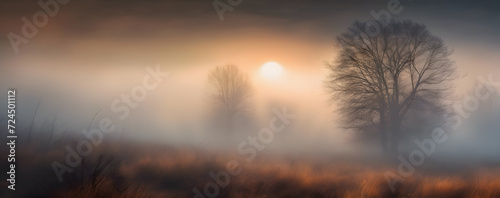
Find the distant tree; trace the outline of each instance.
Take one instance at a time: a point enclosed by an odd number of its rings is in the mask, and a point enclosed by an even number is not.
[[[339,107],[345,127],[352,129],[360,134],[378,132],[383,152],[397,153],[400,139],[402,124],[410,109],[421,108],[430,104],[434,107],[440,106],[443,98],[447,95],[455,69],[449,58],[452,52],[446,47],[441,39],[431,34],[425,25],[406,20],[407,21],[392,21],[384,26],[380,24],[378,35],[371,32],[366,23],[356,22],[344,33],[337,38],[338,45],[340,49],[336,62],[328,65],[329,74],[325,83],[332,100],[336,101]]]
[[[222,66],[218,66],[209,73],[208,80],[208,85],[212,88],[211,97],[212,99],[219,108],[217,108],[223,110],[223,114],[226,118],[228,130],[232,130],[232,126],[234,117],[237,113],[245,110],[248,101],[247,101],[250,96],[251,87],[247,76],[239,70],[237,66],[233,65],[226,65]]]

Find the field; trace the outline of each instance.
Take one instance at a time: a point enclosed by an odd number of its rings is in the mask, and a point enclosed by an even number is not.
[[[64,173],[62,182],[59,182],[51,165],[56,160],[64,164],[64,144],[54,145],[50,148],[40,149],[38,145],[22,146],[19,151],[18,189],[24,189],[21,197],[195,197],[195,191],[203,192],[205,197],[284,197],[500,197],[500,168],[495,166],[467,168],[462,168],[458,170],[436,171],[429,167],[424,166],[409,177],[404,177],[404,181],[396,183],[392,192],[384,174],[388,172],[397,173],[396,165],[369,157],[313,156],[289,157],[276,154],[262,154],[249,163],[242,156],[235,153],[220,151],[211,151],[159,145],[127,145],[114,142],[108,142],[97,148],[69,173]],[[233,160],[239,164],[228,169],[227,164]],[[1,189],[6,189],[7,182],[2,182]],[[214,176],[219,181],[214,180],[210,173],[220,176]],[[233,170],[234,175],[228,174],[228,170]],[[1,197],[11,197],[8,193]],[[205,186],[210,186],[206,193]]]

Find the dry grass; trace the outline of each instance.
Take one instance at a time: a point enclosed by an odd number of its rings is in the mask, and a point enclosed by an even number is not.
[[[458,173],[435,174],[430,172],[418,171],[397,185],[393,193],[383,176],[386,171],[396,172],[393,166],[374,161],[370,164],[354,160],[332,160],[305,158],[291,160],[263,154],[251,162],[246,162],[243,156],[232,153],[214,153],[197,151],[193,149],[156,146],[103,144],[80,168],[67,175],[63,183],[48,182],[46,178],[55,177],[49,164],[54,159],[63,159],[63,153],[56,150],[47,151],[42,157],[33,152],[32,148],[19,150],[21,156],[31,159],[22,172],[31,177],[41,177],[42,188],[50,189],[46,191],[40,191],[35,195],[39,197],[188,197],[195,197],[192,188],[196,187],[202,191],[206,183],[213,181],[207,173],[225,170],[226,163],[231,160],[238,160],[243,170],[240,175],[231,177],[230,184],[225,188],[221,188],[219,197],[341,197],[496,197],[500,197],[500,168],[486,168],[471,170],[466,174]],[[93,168],[101,155],[114,159],[117,163],[113,163],[93,179],[84,176],[94,175],[95,171]],[[32,184],[28,188],[41,188]],[[38,172],[30,175],[29,171]],[[32,159],[27,155],[33,155]]]

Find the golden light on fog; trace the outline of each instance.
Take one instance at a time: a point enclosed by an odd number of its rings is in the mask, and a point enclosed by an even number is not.
[[[260,69],[260,74],[266,78],[269,79],[276,79],[282,76],[283,74],[283,68],[279,63],[271,61],[272,62],[268,62],[262,65]]]

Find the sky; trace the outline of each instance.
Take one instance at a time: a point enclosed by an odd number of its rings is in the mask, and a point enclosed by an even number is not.
[[[98,108],[108,109],[109,103],[138,84],[147,72],[145,67],[160,65],[163,71],[170,73],[168,80],[157,89],[148,94],[148,98],[133,114],[131,119],[138,120],[129,130],[137,130],[146,124],[151,131],[164,130],[176,131],[185,130],[198,130],[203,126],[192,122],[204,118],[207,103],[205,96],[207,72],[216,66],[226,64],[235,64],[251,77],[254,89],[255,110],[261,113],[270,111],[268,106],[275,103],[294,106],[302,116],[300,132],[328,134],[334,139],[345,139],[340,130],[335,121],[334,104],[330,104],[322,83],[327,73],[325,64],[334,60],[336,53],[335,38],[349,27],[355,20],[366,21],[375,19],[371,12],[379,13],[388,9],[389,0],[366,1],[300,0],[244,0],[230,12],[226,12],[222,22],[211,0],[110,0],[106,1],[88,0],[73,0],[64,5],[59,5],[59,11],[25,44],[20,45],[16,54],[7,36],[10,32],[20,35],[24,16],[31,20],[34,14],[42,10],[37,1],[19,0],[2,0],[0,4],[0,81],[2,89],[17,88],[29,93],[30,103],[25,105],[27,120],[39,100],[47,110],[52,105],[69,114],[76,120],[90,119]],[[457,84],[458,93],[464,93],[472,88],[478,75],[499,74],[500,30],[500,1],[401,0],[402,12],[390,15],[392,19],[401,20],[409,19],[426,25],[433,34],[442,38],[447,45],[455,51],[452,57],[460,74]],[[283,66],[285,73],[282,79],[270,81],[261,78],[258,73],[259,67],[269,61],[275,61]]]

